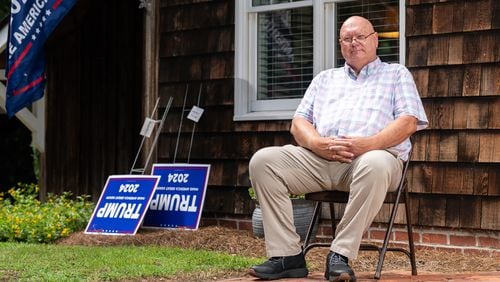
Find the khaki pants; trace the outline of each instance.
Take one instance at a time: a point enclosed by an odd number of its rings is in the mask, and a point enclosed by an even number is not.
[[[330,249],[349,258],[353,259],[357,256],[363,233],[367,230],[383,203],[387,191],[394,191],[399,183],[403,167],[402,162],[389,152],[384,150],[377,150],[368,152],[360,156],[349,164],[326,160],[299,146],[287,145],[281,147],[267,147],[256,152],[250,161],[249,170],[251,182],[262,210],[267,256],[270,257],[295,255],[301,252],[300,238],[294,228],[292,206],[288,194],[301,194],[329,190],[350,191],[349,199],[343,216],[338,225],[336,233]]]

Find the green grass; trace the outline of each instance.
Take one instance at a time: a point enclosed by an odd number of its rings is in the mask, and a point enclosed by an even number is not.
[[[38,185],[18,183],[17,187],[10,188],[7,194],[0,193],[0,281],[132,281],[155,280],[155,278],[167,278],[182,281],[190,281],[209,280],[215,276],[241,271],[260,261],[256,259],[215,252],[153,246],[112,246],[104,247],[70,246],[50,244],[61,238],[67,237],[73,232],[81,230],[85,227],[94,208],[94,204],[85,196],[74,197],[68,192],[58,195],[48,195],[48,200],[43,202],[38,200]]]
[[[35,244],[2,242],[0,246],[0,278],[4,281],[104,281],[151,279],[158,277],[167,278],[183,273],[184,277],[189,277],[190,273],[198,277],[200,272],[207,274],[216,273],[223,271],[236,271],[248,268],[251,264],[260,263],[262,259],[250,258],[208,251],[192,250],[151,246],[120,246],[106,247],[70,246],[43,244]]]

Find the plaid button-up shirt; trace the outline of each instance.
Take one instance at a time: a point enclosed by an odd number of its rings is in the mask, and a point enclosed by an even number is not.
[[[299,116],[311,122],[321,136],[327,137],[360,136],[372,136],[381,131],[400,116],[409,115],[417,118],[417,131],[427,127],[428,121],[421,101],[413,79],[407,68],[399,64],[390,64],[381,62],[379,58],[362,68],[358,76],[347,64],[343,67],[325,70],[320,73],[313,79],[294,115]],[[409,139],[389,150],[397,153],[402,160],[407,160],[411,145]]]

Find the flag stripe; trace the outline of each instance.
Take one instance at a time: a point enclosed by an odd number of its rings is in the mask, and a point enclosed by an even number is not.
[[[19,89],[13,91],[13,96],[16,96],[23,93],[37,85],[41,82],[43,81],[44,75],[42,75],[27,85]]]
[[[7,77],[7,78],[11,78],[10,77],[14,71],[18,66],[27,54],[31,48],[33,44],[32,42],[29,42],[26,47],[22,52],[18,58],[10,69],[8,74]]]
[[[61,4],[62,0],[56,0],[56,2],[52,5],[52,9],[54,10]]]

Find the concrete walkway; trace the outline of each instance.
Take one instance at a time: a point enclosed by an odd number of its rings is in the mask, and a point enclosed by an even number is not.
[[[385,272],[382,272],[382,276],[380,280],[373,279],[373,273],[358,273],[356,274],[358,282],[367,281],[396,282],[425,282],[432,281],[430,282],[446,281],[450,282],[490,281],[496,281],[500,282],[500,271],[495,272],[479,273],[457,274],[446,274],[426,273],[422,273],[417,276],[411,276],[411,272],[394,272],[389,271]],[[323,273],[313,272],[307,278],[293,279],[284,279],[276,280],[281,282],[318,281],[326,281],[323,276]],[[241,278],[234,278],[223,280],[225,282],[231,282],[266,281],[248,275]]]

